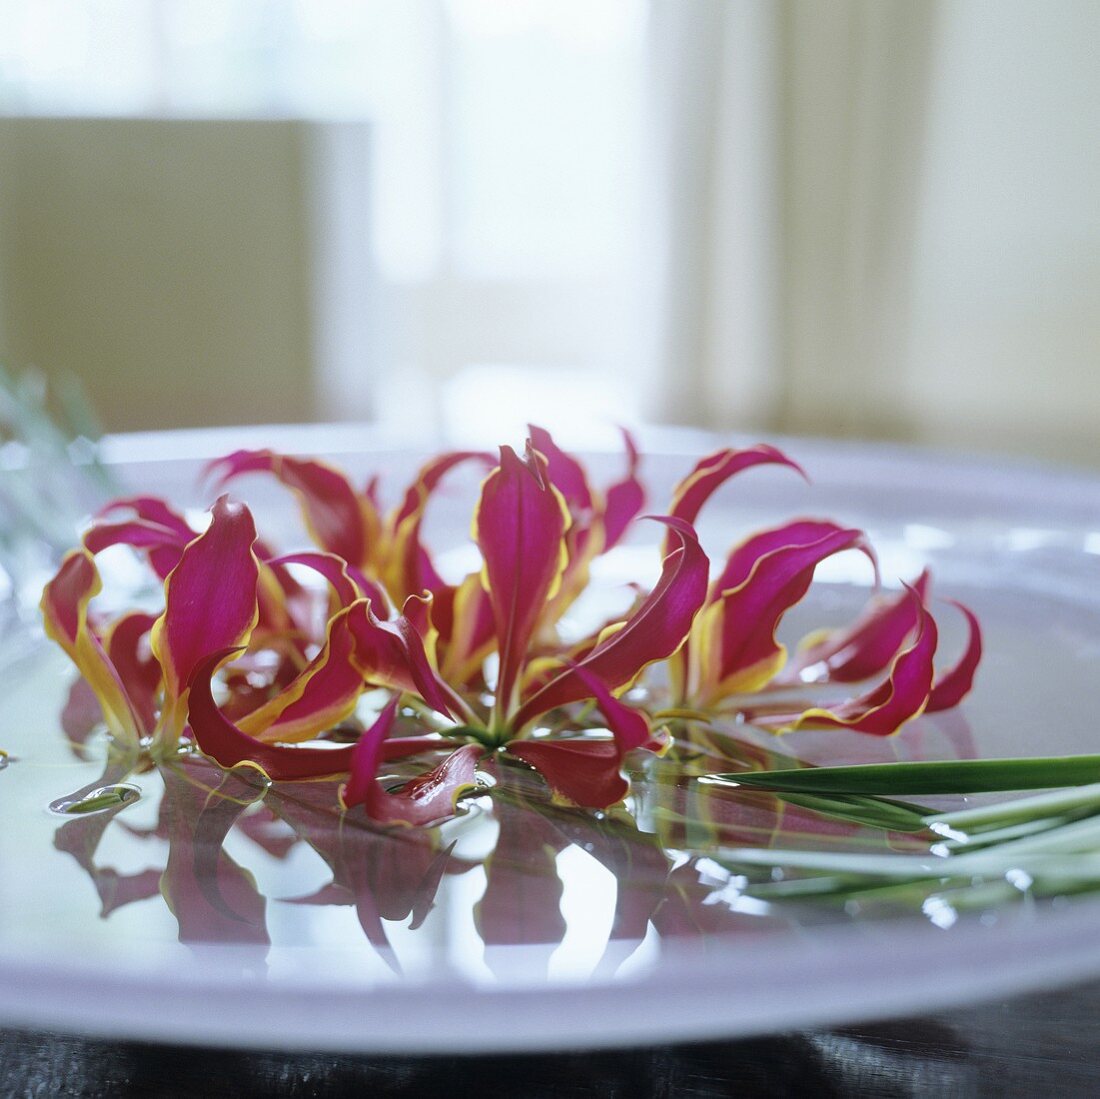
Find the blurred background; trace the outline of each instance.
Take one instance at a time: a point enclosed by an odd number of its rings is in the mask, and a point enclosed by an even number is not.
[[[1100,64],[1100,5],[1093,0],[276,0],[0,0],[0,362],[78,378],[110,431],[241,423],[370,420],[397,428],[411,441],[478,431],[506,433],[528,416],[596,435],[618,421],[905,441],[1100,465]]]

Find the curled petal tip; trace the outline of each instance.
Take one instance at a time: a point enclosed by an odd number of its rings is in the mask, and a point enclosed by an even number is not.
[[[213,698],[211,680],[218,666],[239,650],[225,648],[211,654],[200,662],[191,678],[187,697],[188,721],[192,736],[201,752],[223,767],[249,766],[258,770],[272,780],[301,780],[337,774],[348,771],[352,748],[326,749],[265,744],[242,731],[221,712]]]
[[[540,773],[558,798],[570,804],[586,808],[605,809],[623,800],[630,788],[620,772],[621,755],[618,745],[612,741],[574,739],[558,741],[536,740],[522,740],[509,743],[506,747],[509,754],[523,761]]]
[[[372,725],[362,735],[351,753],[349,778],[340,788],[338,796],[341,806],[346,809],[365,803],[370,795],[382,757],[381,744],[390,734],[397,714],[398,699],[394,698],[386,705]]]
[[[963,614],[967,622],[968,636],[964,652],[954,666],[937,678],[930,695],[926,712],[936,712],[952,708],[963,700],[973,687],[974,678],[982,656],[982,632],[978,618],[971,609],[954,599],[946,600]]]
[[[466,745],[454,751],[432,770],[411,779],[397,792],[386,791],[376,776],[383,758],[383,746],[390,733],[396,714],[397,702],[394,698],[354,748],[349,779],[340,790],[340,801],[346,809],[362,805],[369,819],[388,825],[426,826],[453,815],[459,795],[476,785],[476,769],[482,751],[477,745]]]

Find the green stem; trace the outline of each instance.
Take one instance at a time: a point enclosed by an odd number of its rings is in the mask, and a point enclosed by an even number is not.
[[[479,721],[478,717],[462,696],[448,685],[443,684],[444,691],[454,708],[468,725],[478,725]]]
[[[708,776],[702,781],[798,792],[876,795],[895,794],[960,794],[1041,789],[1094,784],[1100,776],[1100,754],[1074,756],[925,762],[906,762],[838,767],[812,767],[767,771],[737,772]]]
[[[1035,820],[1023,820],[1001,828],[989,829],[972,833],[954,831],[941,841],[943,848],[953,853],[981,849],[1040,834],[1059,827],[1068,821],[1057,818],[1042,818]]]
[[[928,830],[926,820],[927,810],[921,807],[887,799],[844,795],[817,795],[798,792],[777,794],[783,801],[818,813],[864,826],[898,832],[918,833]]]
[[[991,827],[1000,828],[1015,822],[1033,820],[1037,815],[1056,817],[1082,810],[1100,810],[1100,784],[1091,784],[1061,791],[950,812],[936,814],[928,819],[930,824],[940,823],[962,831],[972,832]]]
[[[441,719],[438,713],[416,696],[405,694],[402,699],[402,705],[414,710],[421,721],[433,731],[446,736],[468,735],[482,741],[484,732],[476,716],[471,713],[467,707],[463,707],[463,716],[467,718],[467,724],[457,726],[453,720]],[[476,735],[475,730],[481,731],[482,735]]]
[[[490,751],[495,750],[501,746],[501,741],[489,730],[476,726],[466,725],[464,726],[453,726],[441,732],[446,736],[456,738],[465,738],[474,740]]]

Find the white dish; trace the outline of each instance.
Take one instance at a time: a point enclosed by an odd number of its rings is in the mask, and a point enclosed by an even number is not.
[[[448,864],[431,913],[415,931],[416,916],[378,922],[390,946],[372,946],[352,905],[291,903],[325,888],[331,875],[322,858],[302,841],[264,851],[262,827],[232,832],[224,850],[256,878],[269,944],[179,941],[179,926],[154,886],[168,855],[168,838],[154,834],[156,776],[131,777],[148,795],[109,819],[90,874],[70,831],[64,852],[53,846],[58,828],[72,823],[47,811],[52,800],[95,781],[100,762],[75,758],[58,729],[57,713],[72,675],[64,658],[41,642],[0,668],[0,744],[14,756],[0,781],[0,1023],[31,1027],[59,1027],[115,1037],[232,1046],[416,1052],[574,1048],[736,1036],[938,1008],[1100,974],[1099,902],[1088,899],[995,909],[941,930],[919,915],[849,921],[774,921],[739,912],[724,922],[720,890],[703,865],[692,868],[693,899],[684,910],[714,926],[701,934],[658,934],[651,919],[614,938],[615,878],[586,852],[583,827],[557,851],[561,928],[546,875],[530,876],[532,911],[515,937],[527,942],[485,946],[472,912],[486,881],[481,870]],[[815,477],[812,488],[773,470],[749,474],[722,491],[700,526],[704,544],[718,554],[741,532],[796,514],[828,515],[869,529],[887,578],[910,579],[924,563],[933,567],[938,592],[968,602],[984,621],[987,653],[977,687],[957,714],[918,720],[892,742],[800,732],[781,746],[804,757],[854,762],[885,758],[1049,754],[1095,750],[1100,691],[1100,480],[1064,472],[983,464],[885,448],[792,443],[787,448]],[[157,460],[156,439],[146,439],[117,470],[128,485],[197,503],[196,460],[219,451],[219,439],[197,436],[181,444],[185,456]],[[232,871],[219,894],[205,897],[203,936],[256,938],[255,901]],[[803,624],[842,619],[860,604],[870,575],[835,573],[811,597]],[[381,463],[395,489],[417,456],[362,445],[337,457],[358,472]],[[656,511],[691,456],[650,450],[646,471]],[[492,828],[474,818],[457,823],[458,853],[474,861]],[[240,493],[277,519],[289,510],[278,493],[251,481]],[[332,438],[307,432],[293,438],[296,449],[324,452]],[[146,896],[100,916],[101,901],[117,904],[126,888]],[[619,571],[645,565],[642,550],[619,556]],[[945,644],[958,640],[950,609],[943,610]],[[34,630],[26,625],[9,643],[25,649]],[[271,824],[265,838],[292,840],[285,826]],[[444,500],[435,523],[444,533],[451,518]],[[615,456],[595,455],[596,468],[614,469]],[[400,910],[392,889],[378,904]],[[489,938],[507,939],[506,919]],[[99,818],[86,817],[84,843]]]

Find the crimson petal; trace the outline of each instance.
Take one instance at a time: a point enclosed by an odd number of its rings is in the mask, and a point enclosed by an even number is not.
[[[546,605],[556,592],[566,563],[565,535],[570,521],[561,493],[548,481],[546,459],[529,448],[526,461],[521,460],[509,446],[501,447],[500,465],[484,481],[475,519],[475,539],[485,560],[485,576],[493,610],[500,658],[497,692],[498,711],[507,715],[513,706],[530,639]]]
[[[126,689],[133,710],[140,717],[142,734],[151,734],[156,724],[156,703],[162,679],[161,669],[150,653],[142,652],[142,643],[149,633],[155,620],[153,615],[142,612],[131,612],[117,619],[111,626],[106,638],[106,652]]]
[[[421,540],[421,530],[429,500],[441,481],[452,470],[463,463],[475,461],[491,467],[494,463],[490,454],[478,451],[457,451],[439,455],[424,465],[406,491],[404,499],[388,521],[390,540],[384,578],[395,600],[399,601],[427,590],[438,597],[450,589],[436,569],[431,556]]]
[[[851,532],[855,528],[845,528],[829,520],[799,519],[752,535],[732,550],[720,575],[712,582],[710,598],[715,600],[723,593],[744,583],[760,559],[778,550],[793,546],[809,546],[841,531]],[[876,558],[869,544],[864,539],[859,547],[867,556],[875,570],[875,578],[878,582],[878,567]]]
[[[648,745],[651,741],[649,723],[641,712],[630,707],[614,696],[601,681],[581,666],[578,672],[604,718],[623,757],[629,751]]]
[[[798,714],[754,716],[746,710],[746,718],[763,727],[784,732],[804,727],[843,728],[878,736],[893,735],[903,724],[922,713],[929,699],[933,680],[933,658],[939,636],[935,622],[921,604],[917,592],[907,589],[918,610],[918,631],[913,643],[895,658],[888,678],[863,695],[849,700],[832,709],[813,707]]]
[[[397,700],[393,700],[354,746],[349,779],[340,792],[340,800],[347,809],[362,804],[369,818],[380,823],[424,826],[453,815],[457,798],[463,791],[476,785],[476,768],[482,750],[476,745],[466,745],[453,752],[434,769],[409,781],[396,793],[387,792],[378,781],[377,774],[383,755],[383,742],[387,739],[396,715]]]
[[[918,610],[906,590],[892,597],[875,599],[850,627],[824,635],[820,640],[801,648],[783,682],[796,682],[804,669],[821,667],[823,673],[820,678],[829,682],[853,682],[868,678],[887,668],[899,649],[918,624]],[[912,585],[922,604],[927,601],[930,575],[925,569]]]
[[[138,496],[114,500],[103,508],[96,517],[101,520],[116,511],[131,510],[135,517],[129,522],[135,525],[130,532],[120,530],[115,540],[146,550],[150,565],[161,580],[165,579],[178,562],[183,547],[197,536],[198,532],[192,529],[187,520],[159,498],[147,496]],[[109,542],[106,533],[95,533],[111,527],[125,527],[126,523],[114,520],[99,522],[85,537],[85,543],[95,554]],[[98,548],[88,542],[89,538],[102,540],[103,545]],[[147,534],[138,533],[140,526],[149,529]]]
[[[622,801],[630,787],[620,772],[622,752],[613,740],[540,740],[511,741],[507,746],[509,754],[522,760],[539,771],[557,797],[570,804],[589,808],[602,809]]]
[[[593,497],[584,468],[579,461],[558,447],[547,430],[535,425],[528,425],[530,440],[535,449],[546,458],[548,478],[560,492],[574,513],[588,511],[593,508]]]
[[[95,555],[110,546],[121,544],[148,551],[168,547],[175,547],[177,559],[184,546],[197,535],[191,530],[186,536],[173,529],[151,521],[137,518],[116,521],[101,521],[92,526],[84,536],[84,546]]]
[[[394,698],[385,706],[369,729],[364,732],[353,749],[349,769],[349,776],[345,784],[340,788],[339,799],[345,809],[366,803],[375,784],[378,767],[381,761],[380,753],[382,742],[390,736],[397,715],[398,699]]]
[[[629,788],[620,771],[625,755],[633,749],[655,746],[650,734],[649,724],[643,714],[620,701],[593,675],[581,666],[575,671],[600,710],[613,737],[611,741],[581,740],[550,741],[546,740],[515,740],[506,745],[507,752],[536,768],[558,796],[576,804],[591,808],[605,808],[622,800]]]
[[[291,742],[311,739],[340,723],[352,713],[364,688],[363,675],[352,661],[357,641],[347,621],[353,609],[347,607],[330,621],[324,646],[305,669],[275,697],[238,721],[239,728],[245,733],[267,742]]]
[[[197,535],[191,531],[186,538],[171,529],[149,521],[138,519],[128,519],[115,522],[98,522],[85,533],[83,543],[90,552],[97,554],[114,545],[124,545],[143,552],[150,566],[160,580],[164,580],[177,564],[186,544]]]
[[[328,582],[334,593],[341,608],[347,607],[357,599],[366,596],[379,601],[377,605],[386,606],[378,587],[367,580],[358,569],[354,569],[342,558],[332,553],[307,551],[283,555],[269,559],[266,563],[272,567],[295,564],[310,568]],[[363,590],[362,584],[367,584],[367,590]]]
[[[963,654],[955,665],[935,681],[925,712],[936,712],[951,708],[959,703],[971,690],[975,673],[982,657],[982,636],[978,619],[968,607],[953,600],[948,600],[965,615],[968,626],[968,641]]]
[[[766,443],[743,449],[723,448],[701,459],[692,470],[676,487],[669,514],[692,524],[709,497],[728,479],[754,466],[765,464],[784,465],[807,477],[800,466],[778,449]]]
[[[242,765],[252,766],[274,781],[316,778],[343,773],[349,769],[353,747],[332,748],[288,747],[264,743],[243,732],[223,715],[214,701],[211,689],[211,679],[218,665],[242,650],[229,649],[215,652],[199,663],[190,681],[188,693],[188,719],[192,735],[200,750],[223,767],[230,768]]]
[[[102,518],[117,510],[131,510],[138,519],[164,527],[174,531],[186,542],[197,535],[185,518],[169,506],[166,501],[156,497],[146,496],[136,496],[116,499],[104,506],[97,514],[97,518]]]
[[[604,516],[604,551],[609,550],[620,542],[632,522],[641,512],[645,504],[646,495],[644,487],[638,476],[639,452],[633,436],[624,428],[622,432],[628,460],[627,474],[623,479],[613,484],[607,489]]]
[[[182,727],[182,698],[194,671],[211,651],[237,647],[250,634],[258,619],[257,598],[259,563],[252,548],[257,537],[254,522],[248,508],[222,495],[212,509],[213,519],[206,532],[189,544],[165,584],[165,610],[151,628],[152,649],[164,673],[165,700],[160,722],[166,739],[178,733]]]
[[[391,521],[391,526],[395,529],[404,521],[422,509],[443,478],[453,469],[466,462],[476,461],[490,467],[495,464],[492,455],[483,451],[454,451],[439,455],[428,462],[419,470],[414,481],[408,488],[402,502]]]
[[[621,628],[607,636],[574,666],[565,670],[525,700],[511,722],[513,729],[519,730],[535,716],[590,695],[582,670],[614,690],[629,683],[650,663],[668,657],[679,648],[687,636],[693,620],[706,598],[709,563],[690,524],[673,518],[657,518],[667,525],[679,545],[665,556],[659,581]]]
[[[804,521],[758,535],[733,552],[724,574],[736,585],[724,591],[700,615],[693,628],[690,662],[696,674],[695,700],[706,707],[730,694],[756,691],[776,676],[786,657],[786,648],[775,640],[775,632],[784,614],[805,596],[818,565],[829,556],[856,547],[870,554],[861,530],[839,528],[835,524]]]
[[[422,637],[404,613],[391,620],[381,620],[373,612],[368,600],[361,600],[349,608],[348,625],[356,641],[351,661],[366,680],[375,685],[416,694],[435,710],[453,717],[463,710],[462,704],[436,674],[428,658]]]
[[[368,498],[361,497],[338,470],[320,461],[300,459],[278,454],[268,450],[239,450],[210,464],[205,472],[216,476],[218,484],[225,484],[231,479],[248,472],[268,472],[296,494],[306,526],[314,540],[322,549],[337,554],[351,564],[362,567],[368,563],[381,522]]]

